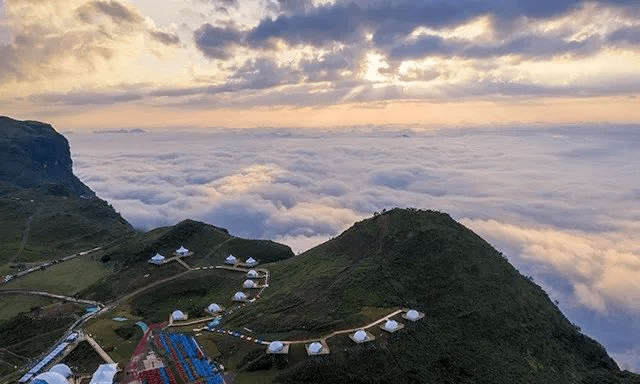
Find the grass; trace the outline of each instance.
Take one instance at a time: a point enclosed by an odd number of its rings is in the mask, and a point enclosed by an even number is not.
[[[48,194],[46,188],[35,188],[33,189],[15,189],[0,198],[0,212],[3,230],[0,234],[0,243],[4,244],[0,252],[0,265],[38,262],[60,258],[80,251],[84,251],[133,233],[130,225],[106,202],[97,198],[85,199],[69,196],[55,196]],[[18,252],[24,235],[26,242],[23,250]]]
[[[30,312],[33,308],[45,306],[49,305],[56,301],[56,299],[39,296],[16,294],[2,294],[0,297],[0,324],[13,318],[22,312]]]
[[[173,281],[133,298],[130,302],[131,313],[144,319],[149,322],[162,322],[167,321],[169,316],[175,309],[179,309],[188,314],[190,319],[211,316],[203,310],[210,304],[215,302],[226,307],[233,305],[231,298],[233,294],[242,288],[242,284],[245,279],[244,274],[223,270],[207,270],[205,271],[195,271],[177,280]]]
[[[85,326],[85,329],[108,354],[110,357],[122,367],[125,367],[128,360],[130,358],[142,336],[142,331],[134,323],[140,319],[133,317],[127,317],[128,321],[120,322],[111,320],[118,315],[111,312],[107,312],[94,319],[90,320]]]
[[[53,265],[43,270],[32,273],[8,283],[5,287],[8,289],[18,289],[43,290],[72,296],[76,293],[88,287],[103,278],[112,273],[112,268],[97,260],[91,255],[84,255],[71,260]]]

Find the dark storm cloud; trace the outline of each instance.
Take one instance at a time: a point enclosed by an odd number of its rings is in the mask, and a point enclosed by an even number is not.
[[[239,44],[242,40],[243,34],[232,27],[225,28],[217,27],[207,23],[194,32],[194,38],[196,45],[202,52],[207,57],[215,59],[225,59],[229,57],[229,48],[236,44]]]
[[[602,46],[599,38],[595,37],[579,41],[568,41],[559,36],[549,36],[528,35],[517,37],[497,43],[478,43],[456,39],[447,39],[437,36],[427,36],[419,38],[415,41],[407,44],[401,44],[394,47],[389,51],[389,58],[396,60],[413,59],[428,56],[453,56],[469,58],[483,58],[508,55],[520,55],[532,59],[547,59],[558,55],[571,54],[579,56],[591,54],[597,52]]]
[[[612,33],[608,38],[608,42],[614,44],[624,43],[632,45],[640,45],[640,26],[634,26],[632,27],[628,27],[622,28]]]

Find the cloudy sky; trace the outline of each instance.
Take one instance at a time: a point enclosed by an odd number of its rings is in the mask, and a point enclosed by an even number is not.
[[[496,0],[387,0],[0,0],[0,115],[51,122],[70,139],[77,174],[139,229],[171,224],[188,217],[225,227],[238,236],[278,239],[301,251],[336,235],[357,220],[398,205],[446,211],[502,250],[523,274],[532,276],[582,329],[603,343],[622,366],[640,372],[640,340],[628,336],[640,334],[640,181],[637,171],[640,167],[640,9],[636,0],[582,1]]]
[[[490,0],[441,1],[409,0],[0,0],[0,103],[7,114],[20,118],[43,119],[68,128],[123,126],[206,126],[245,127],[268,126],[325,126],[371,124],[455,125],[524,122],[638,122],[640,115],[636,97],[640,91],[640,11],[635,0],[586,1]]]

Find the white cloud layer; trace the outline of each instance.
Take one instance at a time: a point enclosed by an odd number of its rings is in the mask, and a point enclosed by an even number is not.
[[[283,241],[299,252],[340,233],[355,221],[388,207],[403,206],[436,209],[450,213],[502,251],[523,274],[532,276],[586,332],[601,341],[625,368],[640,370],[637,355],[640,342],[628,339],[627,334],[640,334],[640,178],[636,177],[640,161],[640,131],[634,126],[479,128],[421,131],[409,129],[377,130],[373,129],[327,130],[261,129],[131,133],[68,133],[77,175],[137,227],[147,229],[191,218],[227,228],[234,235]]]

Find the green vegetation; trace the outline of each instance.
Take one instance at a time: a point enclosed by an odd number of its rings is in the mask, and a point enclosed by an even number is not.
[[[231,298],[234,293],[242,288],[242,283],[245,279],[243,274],[223,270],[219,271],[195,271],[188,274],[179,279],[175,280],[156,288],[152,291],[144,292],[130,301],[131,312],[149,322],[159,323],[168,321],[169,316],[175,309],[179,309],[188,314],[190,319],[211,316],[205,310],[208,305],[214,302],[226,306],[233,305]]]
[[[117,316],[109,311],[88,322],[85,326],[85,331],[89,333],[94,339],[109,355],[114,361],[118,362],[120,366],[125,367],[128,360],[134,351],[143,334],[141,329],[134,324],[140,319],[128,316],[128,320],[123,322],[115,321],[112,318]]]
[[[56,302],[55,299],[46,297],[11,293],[12,294],[0,294],[0,324],[13,318],[23,312],[29,312],[36,311],[40,308]]]
[[[272,273],[272,284],[261,300],[227,318],[224,326],[233,327],[244,324],[256,333],[292,337],[311,336],[364,324],[368,307],[384,308],[411,307],[426,312],[426,318],[417,325],[410,324],[399,334],[368,346],[350,344],[337,336],[328,340],[332,353],[322,364],[306,358],[281,371],[277,381],[287,383],[347,382],[360,383],[384,382],[395,383],[427,382],[462,383],[503,383],[526,382],[536,383],[619,382],[639,378],[619,371],[615,363],[598,343],[581,334],[561,313],[539,286],[521,276],[493,247],[443,213],[396,209],[356,224],[340,236],[299,256],[268,266]]]
[[[112,272],[111,268],[98,260],[96,260],[90,255],[86,255],[61,263],[55,264],[41,271],[27,275],[8,284],[6,288],[17,289],[43,290],[68,295],[72,295],[94,283]]]
[[[15,363],[14,365],[21,366],[47,350],[64,334],[67,329],[76,319],[79,314],[83,312],[82,308],[76,305],[65,303],[59,303],[48,306],[35,308],[29,312],[22,312],[8,320],[0,323],[0,358],[6,357]],[[0,364],[0,376],[7,375],[15,371],[14,367]]]

